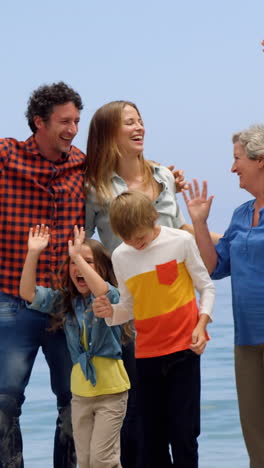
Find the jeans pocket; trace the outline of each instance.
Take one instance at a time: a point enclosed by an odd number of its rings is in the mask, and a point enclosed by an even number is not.
[[[14,321],[16,318],[18,303],[16,299],[11,296],[8,295],[1,292],[0,293],[0,322],[5,322]]]

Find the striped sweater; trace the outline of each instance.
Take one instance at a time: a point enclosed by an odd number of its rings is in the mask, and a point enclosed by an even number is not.
[[[114,311],[112,319],[105,319],[109,326],[124,323],[133,318],[135,322],[136,334],[136,357],[141,358],[161,356],[189,348],[191,341],[192,332],[196,325],[200,314],[208,314],[211,319],[214,299],[214,286],[201,259],[198,249],[191,235],[181,230],[161,226],[160,234],[143,250],[138,250],[123,243],[113,252],[112,259],[120,293],[120,302],[113,306]],[[200,303],[198,308],[196,301],[195,288],[200,294]]]

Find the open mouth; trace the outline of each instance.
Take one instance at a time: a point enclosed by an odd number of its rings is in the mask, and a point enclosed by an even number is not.
[[[69,145],[71,144],[72,140],[72,138],[68,138],[62,137],[60,138],[64,141],[63,142]]]
[[[76,277],[77,283],[79,286],[86,286],[86,283],[83,277],[82,276],[78,276]]]
[[[134,141],[138,141],[142,142],[143,140],[143,136],[138,135],[138,136],[133,137],[132,140]]]

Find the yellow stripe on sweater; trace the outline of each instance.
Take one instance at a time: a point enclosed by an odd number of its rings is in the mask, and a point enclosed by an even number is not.
[[[192,301],[195,296],[192,280],[183,262],[178,264],[178,275],[172,285],[160,284],[156,271],[152,271],[140,274],[128,279],[126,285],[132,296],[134,301],[134,316],[136,320],[142,320],[168,313]]]

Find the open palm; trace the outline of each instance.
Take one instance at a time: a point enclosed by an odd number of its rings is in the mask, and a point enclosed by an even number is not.
[[[208,217],[213,199],[213,195],[208,197],[207,192],[207,182],[203,180],[202,187],[202,191],[200,191],[199,185],[197,179],[193,179],[193,184],[188,184],[189,199],[185,191],[182,192],[189,214],[193,222],[198,221],[206,221]]]
[[[49,228],[43,224],[39,225],[35,225],[37,226],[34,228],[30,228],[28,240],[28,249],[32,251],[35,251],[40,252],[46,248],[48,244],[50,235],[49,232]]]

